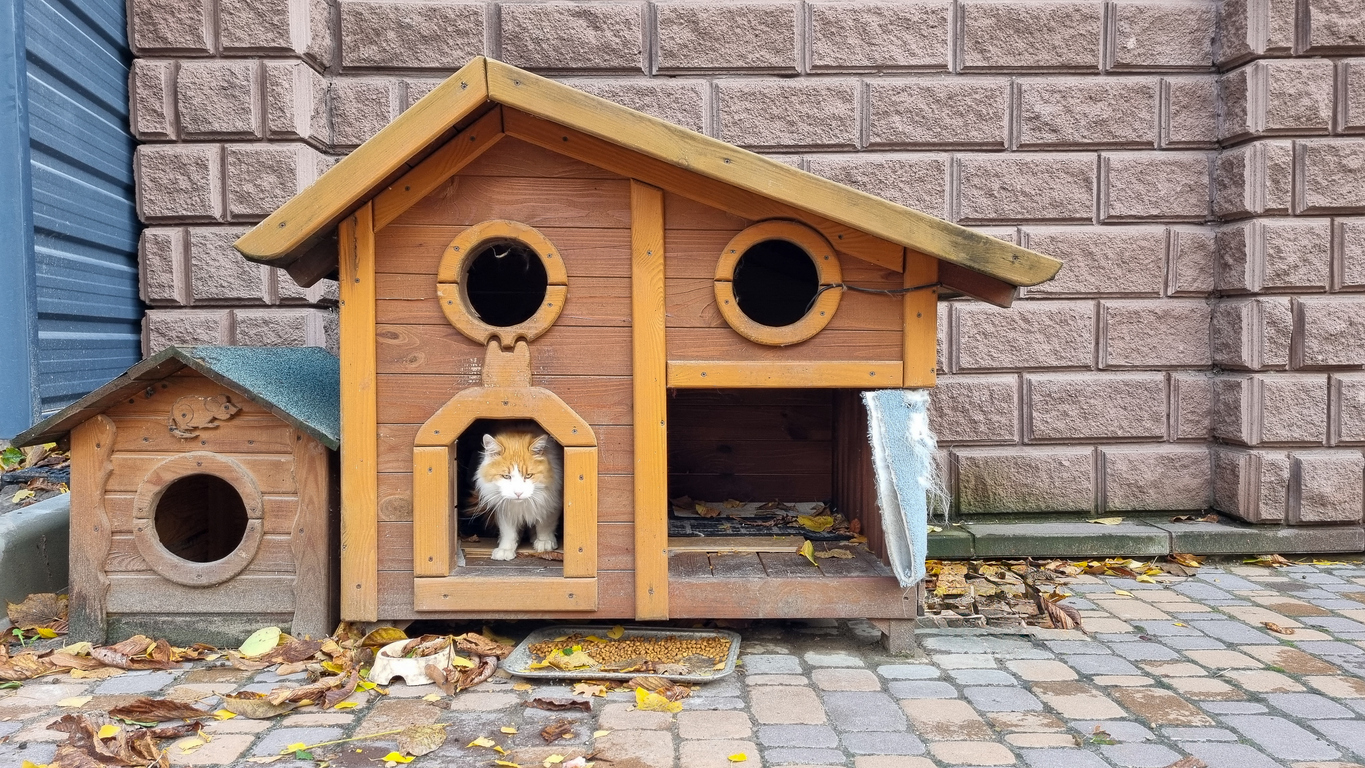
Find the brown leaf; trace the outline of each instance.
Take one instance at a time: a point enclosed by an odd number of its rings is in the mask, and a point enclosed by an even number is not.
[[[690,696],[692,691],[689,687],[672,684],[657,691],[658,693],[671,701],[677,702]]]
[[[248,718],[261,720],[270,719],[296,709],[300,705],[288,701],[277,703],[271,701],[263,694],[251,692],[243,692],[236,694],[230,694],[223,697],[223,708],[239,716]]]
[[[63,671],[63,669],[54,665],[47,660],[26,652],[9,658],[0,664],[0,680],[11,681],[24,681],[43,675]]]
[[[128,670],[165,669],[178,669],[180,664],[170,659],[170,646],[164,640],[154,641],[142,635],[136,635],[120,643],[110,646],[92,648],[90,656],[107,666]]]
[[[556,551],[545,551],[543,552],[530,552],[518,553],[518,558],[524,558],[539,559],[549,561],[562,561],[564,557],[563,553]]]
[[[323,677],[314,683],[294,688],[279,688],[272,691],[267,698],[272,704],[281,704],[285,702],[321,701],[326,693],[344,684],[347,678],[343,675]]]
[[[695,503],[695,509],[698,515],[703,518],[713,518],[718,517],[721,513],[720,509],[715,508],[699,502]]]
[[[1207,768],[1207,764],[1198,758],[1193,756],[1185,756],[1165,768]]]
[[[87,671],[104,668],[100,662],[88,656],[80,656],[60,651],[56,651],[44,658],[52,665],[66,669],[78,669]]]
[[[479,684],[489,679],[498,668],[498,657],[489,655],[478,657],[475,667],[462,669],[456,685],[456,691],[464,690]]]
[[[559,719],[542,729],[541,734],[544,741],[548,743],[552,743],[564,738],[574,738],[573,727],[574,723],[566,719]]]
[[[397,743],[399,751],[415,757],[424,755],[439,749],[445,742],[447,737],[446,726],[442,724],[432,724],[430,725],[414,725],[405,729],[397,735]]]
[[[40,593],[30,595],[18,604],[7,603],[7,615],[13,625],[21,629],[54,628],[59,623],[64,626],[67,619],[68,599],[66,595],[59,595],[52,593]]]
[[[1169,559],[1187,568],[1198,569],[1202,564],[1199,558],[1189,554],[1179,553],[1172,553],[1169,557]]]
[[[325,711],[331,709],[337,704],[349,697],[355,690],[359,681],[359,669],[353,669],[350,674],[340,686],[329,691],[325,694],[322,703],[322,707]]]
[[[585,682],[575,684],[572,693],[576,696],[583,696],[591,698],[593,696],[606,697],[607,686],[603,684],[597,684]]]
[[[110,737],[102,739],[97,735],[103,725],[118,725],[102,714],[68,714],[49,725],[47,729],[68,733],[66,745],[84,752],[98,763],[131,766],[165,766],[169,763],[157,746],[154,738],[147,729],[130,728],[119,725],[118,731]],[[68,755],[72,765],[84,765],[76,755]]]
[[[455,681],[450,678],[449,673],[455,671],[450,669],[443,669],[434,664],[427,664],[424,671],[429,678],[447,695],[454,695],[455,691]]]
[[[141,722],[163,722],[175,720],[189,720],[211,716],[210,712],[197,708],[185,703],[166,699],[158,700],[147,697],[143,697],[109,710],[110,717]]]
[[[321,650],[322,641],[307,640],[293,638],[286,643],[277,647],[260,657],[261,662],[291,664],[304,661],[311,658]]]
[[[1293,635],[1295,630],[1293,628],[1283,627],[1273,622],[1266,621],[1262,623],[1264,627],[1274,633],[1285,635]]]
[[[638,676],[630,679],[626,685],[631,688],[643,688],[648,691],[658,691],[673,685],[670,681],[662,677],[654,676]]]
[[[63,743],[58,746],[53,760],[47,764],[49,768],[108,768],[107,764],[101,763],[85,750],[67,743]]]
[[[591,712],[591,703],[586,700],[580,700],[561,698],[548,698],[538,697],[525,702],[526,707],[550,711],[559,711],[578,710],[586,712]]]
[[[497,642],[477,633],[473,632],[453,637],[457,649],[481,656],[495,656],[499,659],[504,659],[514,650],[513,646]]]

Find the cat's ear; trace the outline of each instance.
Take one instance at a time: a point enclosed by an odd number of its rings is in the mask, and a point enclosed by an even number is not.
[[[548,436],[545,435],[541,435],[532,442],[530,446],[531,452],[536,455],[544,455],[548,446]]]
[[[486,455],[498,455],[502,453],[503,447],[490,433],[483,436],[483,445]]]

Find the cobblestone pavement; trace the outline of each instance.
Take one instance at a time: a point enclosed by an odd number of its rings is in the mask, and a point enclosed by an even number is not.
[[[494,758],[536,767],[553,753],[570,758],[596,751],[604,768],[733,766],[729,756],[747,755],[742,765],[839,766],[870,768],[1015,765],[1036,768],[1164,767],[1190,754],[1213,768],[1342,768],[1365,763],[1365,567],[1298,566],[1276,570],[1237,565],[1202,569],[1197,577],[1151,584],[1116,578],[1079,577],[1071,585],[1089,633],[1037,630],[1030,635],[968,630],[921,630],[922,656],[889,657],[876,642],[877,632],[865,622],[755,623],[745,628],[741,673],[698,689],[678,715],[636,711],[625,692],[594,699],[592,713],[547,712],[522,706],[529,696],[570,696],[567,686],[536,685],[532,691],[514,690],[514,680],[495,679],[449,699],[423,700],[435,688],[394,685],[385,695],[357,693],[360,706],[350,710],[296,713],[273,721],[211,721],[212,742],[188,754],[170,746],[172,764],[250,766],[249,757],[276,755],[286,744],[319,742],[433,722],[450,723],[448,744],[413,765],[492,766]],[[81,709],[101,711],[142,694],[165,695],[214,707],[217,695],[234,690],[268,690],[280,684],[275,676],[200,663],[182,672],[131,673],[98,682],[46,677],[0,697],[0,763],[47,762],[63,734],[45,730],[67,697],[93,696]],[[377,766],[396,743],[380,739],[318,748],[313,755],[336,766]],[[565,717],[575,721],[574,737],[547,747],[538,733],[546,724]],[[510,754],[465,745],[482,735],[492,739]],[[1288,636],[1266,632],[1264,621],[1295,630]],[[282,758],[272,765],[300,768],[314,763]]]

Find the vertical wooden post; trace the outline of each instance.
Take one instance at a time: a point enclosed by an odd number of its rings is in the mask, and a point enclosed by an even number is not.
[[[372,204],[367,203],[339,225],[339,243],[341,430],[341,494],[342,498],[341,559],[341,619],[353,621],[378,621],[377,504],[377,439],[375,255]]]
[[[295,481],[298,492],[296,514],[290,536],[291,553],[295,566],[295,610],[290,632],[295,635],[308,635],[316,639],[328,636],[336,628],[335,585],[336,575],[333,571],[333,543],[329,534],[329,458],[327,449],[315,439],[296,430],[292,432]]]
[[[938,288],[932,287],[905,294],[903,300],[903,357],[904,361],[903,388],[926,388],[934,386],[936,379],[937,304]],[[906,249],[903,286],[908,287],[937,283],[938,278],[938,260],[925,254]]]
[[[564,508],[563,517],[564,535],[563,546],[564,550],[563,575],[567,578],[593,577],[597,575],[598,531],[596,479],[598,471],[598,449],[594,447],[565,447],[564,452]]]
[[[632,180],[631,187],[632,267],[632,327],[634,470],[635,596],[636,620],[663,620],[668,618],[667,500],[667,433],[666,428],[667,373],[665,331],[664,233],[663,197],[660,189]]]
[[[104,567],[112,544],[111,527],[105,504],[105,487],[112,470],[111,459],[116,431],[115,423],[105,415],[95,415],[71,431],[71,475],[80,480],[71,484],[69,579],[69,635],[72,640],[102,644],[106,638],[106,601],[110,585]]]
[[[414,575],[419,577],[430,576],[450,576],[454,570],[458,550],[457,539],[458,528],[454,513],[454,486],[452,480],[450,448],[416,446],[414,450],[412,507],[413,512]]]

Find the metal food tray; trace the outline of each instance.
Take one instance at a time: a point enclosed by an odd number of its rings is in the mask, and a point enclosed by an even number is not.
[[[558,637],[576,634],[606,637],[612,626],[555,626],[536,630],[522,640],[500,666],[512,675],[525,678],[553,679],[628,680],[641,675],[641,673],[601,672],[590,668],[568,671],[551,668],[541,669],[528,669],[534,659],[529,646],[538,643],[552,641]],[[730,641],[730,648],[723,669],[688,675],[653,675],[677,682],[706,683],[725,677],[734,672],[742,638],[738,633],[725,630],[684,629],[641,627],[633,628],[627,627],[621,639],[679,637],[690,635],[727,637]]]

